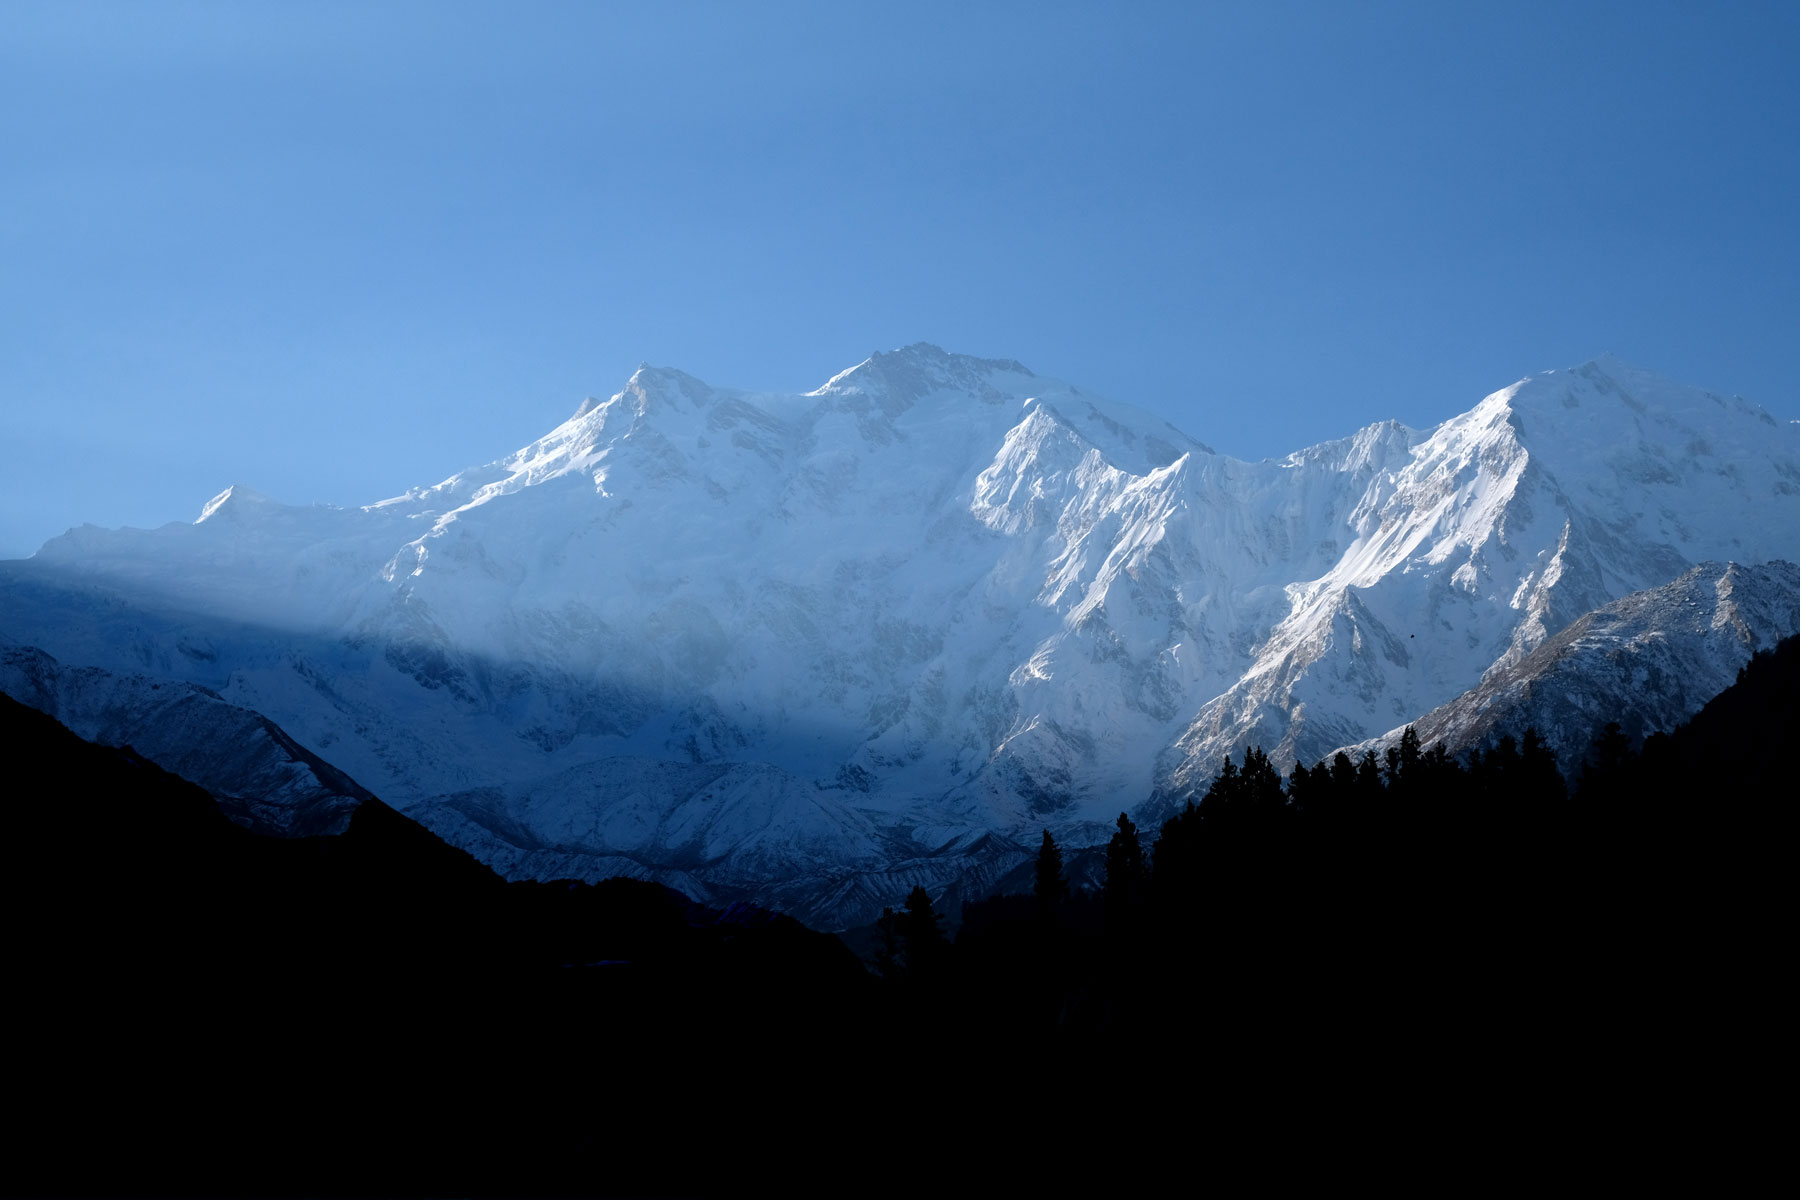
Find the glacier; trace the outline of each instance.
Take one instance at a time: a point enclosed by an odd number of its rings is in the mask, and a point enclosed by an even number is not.
[[[514,877],[651,877],[707,900],[758,899],[830,929],[866,922],[913,887],[970,889],[1025,862],[1044,828],[1071,845],[1103,841],[1121,810],[1148,822],[1203,789],[1226,756],[1261,744],[1282,767],[1376,738],[1515,667],[1579,617],[1705,564],[1800,560],[1800,429],[1745,401],[1677,384],[1609,357],[1518,381],[1428,431],[1385,422],[1277,459],[1248,463],[1219,453],[1153,415],[1002,361],[917,345],[871,357],[803,395],[719,389],[674,369],[646,367],[526,448],[362,508],[287,506],[235,485],[205,504],[198,521],[150,530],[78,528],[0,570],[0,638],[79,667],[191,685],[258,715],[377,795]]]

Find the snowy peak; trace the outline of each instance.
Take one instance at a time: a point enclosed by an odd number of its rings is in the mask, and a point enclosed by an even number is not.
[[[697,378],[675,369],[654,367],[643,363],[634,373],[620,394],[637,416],[645,416],[665,406],[678,411],[695,411],[703,408],[715,398],[715,390]]]
[[[1501,392],[1514,430],[1539,467],[1573,506],[1591,518],[1583,533],[1599,541],[1626,540],[1666,548],[1653,576],[1634,580],[1627,591],[1666,579],[1682,567],[1708,557],[1754,562],[1785,556],[1800,509],[1800,429],[1743,400],[1680,384],[1606,356],[1568,371],[1545,372]]]
[[[1658,446],[1654,453],[1665,458],[1722,458],[1734,451],[1757,450],[1761,439],[1772,435],[1785,443],[1777,449],[1793,453],[1788,429],[1769,412],[1742,399],[1676,383],[1607,355],[1567,370],[1542,372],[1487,397],[1478,408],[1503,408],[1516,431],[1540,454],[1556,454],[1567,463],[1570,439],[1609,434],[1628,447]],[[1610,445],[1580,447],[1631,469],[1622,447]],[[1663,472],[1635,464],[1647,482],[1674,482]]]
[[[198,525],[216,518],[241,520],[248,514],[274,506],[276,503],[264,495],[242,484],[234,484],[209,500],[194,523]]]
[[[1043,409],[1116,464],[1140,474],[1165,467],[1189,451],[1212,455],[1213,450],[1145,410],[1094,396],[1061,381],[1037,375],[1013,359],[986,359],[950,353],[926,342],[875,355],[833,379],[810,396],[864,396],[876,401],[892,417],[935,396],[964,406],[970,400],[1026,416],[1034,409]]]
[[[921,342],[894,351],[873,353],[868,359],[836,375],[810,395],[867,395],[907,406],[935,393],[961,393],[996,402],[1008,398],[1021,398],[1030,394],[1038,377],[1017,361],[979,358],[946,352],[937,346]]]
[[[587,484],[578,490],[621,509],[645,492],[697,487],[709,502],[753,503],[775,520],[789,521],[806,509],[842,510],[841,498],[859,477],[890,497],[945,497],[974,487],[974,476],[996,459],[1013,430],[1049,429],[1112,468],[1141,476],[1169,467],[1187,453],[1213,454],[1209,448],[1147,412],[1092,396],[1064,383],[1036,375],[1015,361],[958,355],[921,343],[867,359],[809,394],[785,395],[716,388],[682,371],[642,364],[620,390],[603,401],[589,397],[564,424],[509,456],[372,506],[432,519],[431,537],[492,502],[548,483],[579,478]],[[872,453],[894,461],[877,473],[862,461]]]
[[[1287,468],[1302,470],[1322,470],[1367,480],[1376,473],[1396,470],[1411,462],[1413,447],[1429,434],[1408,428],[1397,421],[1390,420],[1372,424],[1346,437],[1330,440],[1293,453],[1281,461]]]

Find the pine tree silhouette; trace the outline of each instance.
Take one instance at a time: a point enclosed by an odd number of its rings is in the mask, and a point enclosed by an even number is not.
[[[915,981],[935,979],[942,967],[949,945],[942,926],[942,917],[936,913],[929,895],[922,886],[916,886],[908,895],[905,908],[899,916],[898,929],[903,951],[906,974]]]
[[[1147,880],[1141,844],[1135,827],[1126,814],[1120,813],[1117,823],[1117,831],[1109,841],[1106,857],[1106,874],[1103,890],[1104,916],[1109,927],[1118,928],[1128,924],[1143,899]]]
[[[901,959],[898,916],[892,907],[884,907],[876,926],[882,939],[876,954],[876,968],[882,979],[896,983],[903,975]]]
[[[1041,921],[1046,924],[1053,923],[1057,909],[1068,896],[1068,885],[1064,872],[1061,851],[1049,831],[1045,830],[1036,862],[1034,889]]]

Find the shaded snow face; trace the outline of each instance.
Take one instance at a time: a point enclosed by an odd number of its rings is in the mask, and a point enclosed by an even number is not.
[[[139,754],[211,792],[231,819],[258,832],[281,837],[343,833],[354,810],[370,794],[323,759],[305,749],[261,714],[230,704],[206,688],[137,674],[120,674],[93,667],[69,668],[34,647],[0,646],[0,691],[53,717],[80,736],[103,745],[132,748]]]
[[[211,501],[196,524],[146,531],[76,530],[0,573],[7,635],[64,659],[199,683],[277,723],[371,789],[522,873],[677,872],[692,888],[814,876],[868,904],[841,872],[880,873],[996,832],[1102,840],[1120,809],[1203,788],[1225,755],[1260,743],[1283,765],[1385,732],[1517,662],[1581,614],[1707,560],[1800,558],[1800,433],[1746,404],[1671,384],[1607,359],[1519,382],[1430,431],[1384,423],[1275,461],[1236,462],[1150,415],[1001,361],[969,358],[921,345],[873,357],[804,395],[768,395],[716,388],[677,371],[650,367],[517,453],[358,510],[286,507],[236,486]]]

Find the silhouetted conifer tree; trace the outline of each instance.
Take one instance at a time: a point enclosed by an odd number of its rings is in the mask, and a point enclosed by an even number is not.
[[[1149,870],[1149,889],[1154,893],[1157,905],[1167,914],[1187,911],[1193,906],[1197,885],[1202,872],[1199,866],[1200,840],[1203,836],[1199,810],[1191,799],[1186,802],[1182,811],[1163,823],[1153,849],[1153,855]]]
[[[1240,801],[1246,819],[1260,828],[1271,828],[1282,818],[1287,802],[1280,774],[1260,747],[1251,747],[1245,752],[1243,769],[1240,774]]]
[[[1049,831],[1045,830],[1036,862],[1034,893],[1038,903],[1040,919],[1047,924],[1053,921],[1056,910],[1068,894],[1068,884],[1063,872],[1063,860],[1061,852]]]
[[[1433,748],[1421,754],[1417,766],[1410,769],[1409,802],[1412,820],[1460,844],[1471,828],[1469,819],[1470,809],[1462,769],[1448,753],[1444,742],[1440,740]]]
[[[1417,772],[1423,756],[1421,742],[1414,727],[1409,725],[1404,731],[1399,744],[1400,758],[1400,774],[1404,778]]]
[[[1631,759],[1629,739],[1618,722],[1609,722],[1595,739],[1580,773],[1578,785],[1580,802],[1585,809],[1609,810],[1618,807],[1625,785],[1627,769]]]
[[[1554,752],[1533,728],[1528,728],[1523,735],[1519,759],[1520,782],[1534,798],[1534,803],[1543,806],[1558,806],[1567,796],[1566,783],[1557,767]]]
[[[1498,780],[1509,780],[1517,769],[1519,757],[1517,740],[1510,734],[1504,734],[1498,740],[1488,755],[1485,764],[1491,779]]]
[[[1324,780],[1315,782],[1315,772],[1307,768],[1302,761],[1297,759],[1288,778],[1286,792],[1289,805],[1299,815],[1308,817],[1329,786],[1329,777],[1322,764],[1318,773],[1325,776]]]
[[[933,978],[941,966],[949,944],[941,924],[942,918],[935,911],[928,894],[922,886],[916,886],[908,895],[904,911],[899,915],[898,929],[904,955],[906,974],[915,980]]]
[[[1421,767],[1426,777],[1435,782],[1440,783],[1460,773],[1461,767],[1449,756],[1445,743],[1441,740],[1421,756]]]
[[[1376,811],[1383,797],[1381,770],[1373,750],[1368,750],[1356,764],[1352,790],[1360,819]]]
[[[877,924],[881,940],[876,956],[876,969],[884,980],[897,981],[901,976],[900,947],[898,917],[891,906],[884,908]]]
[[[1228,755],[1218,774],[1213,780],[1201,804],[1202,820],[1216,823],[1227,823],[1236,813],[1242,790],[1239,770]]]
[[[1142,900],[1145,888],[1146,876],[1141,844],[1135,827],[1126,814],[1121,813],[1117,822],[1117,831],[1109,841],[1106,857],[1106,876],[1103,887],[1104,916],[1108,924],[1115,927],[1129,921],[1130,915]]]
[[[1313,822],[1318,829],[1330,831],[1331,836],[1339,836],[1345,823],[1353,819],[1347,815],[1354,803],[1355,785],[1355,764],[1344,751],[1338,751],[1329,764],[1322,762],[1314,769],[1311,805],[1314,811]]]
[[[1407,726],[1397,744],[1388,748],[1386,755],[1386,794],[1383,805],[1391,836],[1396,836],[1418,849],[1422,839],[1428,836],[1428,789],[1420,741],[1414,727]]]

